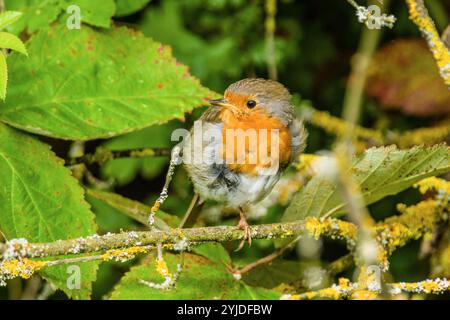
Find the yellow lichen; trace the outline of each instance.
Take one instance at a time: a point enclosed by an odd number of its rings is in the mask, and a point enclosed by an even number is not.
[[[424,194],[429,191],[432,190],[439,191],[445,194],[450,195],[450,182],[443,179],[438,178],[434,177],[431,177],[424,179],[415,184],[414,187],[418,188],[421,193]]]
[[[354,289],[354,287],[350,280],[345,278],[340,278],[338,284],[334,285],[331,287],[322,289],[315,291],[311,291],[289,296],[289,300],[303,300],[308,299],[306,300],[319,299],[329,299],[336,300],[347,297],[347,295],[351,293]]]
[[[416,240],[433,231],[437,224],[442,218],[442,212],[439,200],[429,199],[408,207],[403,204],[398,204],[397,208],[402,214],[398,216],[392,216],[379,223],[373,228],[374,236],[380,246],[378,253],[378,261],[383,268],[387,270],[388,264],[388,258],[393,251],[399,247],[401,247],[411,240]]]
[[[423,281],[410,283],[398,283],[389,285],[390,293],[393,294],[398,294],[404,291],[414,293],[437,294],[441,294],[446,291],[450,289],[450,283],[447,279],[436,278],[438,279],[428,279]]]
[[[402,214],[398,216],[389,217],[383,222],[376,225],[374,230],[377,235],[377,239],[382,245],[386,249],[391,252],[398,247],[402,246],[408,241],[412,239],[417,239],[421,237],[425,234],[433,230],[436,224],[440,219],[439,202],[433,199],[429,199],[408,207],[402,204],[398,205],[397,207]]]
[[[297,170],[302,171],[304,171],[311,168],[314,162],[321,157],[322,156],[320,156],[313,154],[303,154],[299,157],[299,161],[297,167],[296,165]]]
[[[312,109],[313,111],[309,121],[313,124],[325,130],[326,132],[334,134],[343,134],[348,131],[349,124],[343,120],[339,118],[331,116],[329,113],[316,110]],[[353,127],[353,132],[355,137],[380,143],[383,141],[383,137],[380,131],[373,130],[358,126]]]
[[[320,294],[319,295],[321,298],[337,300],[341,298],[341,293],[336,289],[338,288],[328,288],[320,290]]]
[[[424,144],[427,145],[431,145],[444,140],[450,133],[450,121],[446,121],[433,127],[425,128],[421,128],[409,131],[403,133],[399,136],[392,140],[399,146],[403,148],[409,147],[411,146]]]
[[[449,51],[441,39],[439,34],[432,20],[428,15],[425,8],[421,6],[418,6],[417,0],[406,0],[409,8],[410,19],[417,25],[424,35],[430,49],[431,50],[439,68],[441,75],[448,86],[450,86],[450,53]]]
[[[338,282],[339,287],[343,289],[344,290],[349,290],[351,289],[350,284],[351,283],[349,279],[345,278],[340,278],[339,277]]]
[[[17,259],[2,261],[0,263],[0,284],[3,284],[4,280],[11,279],[18,277],[24,278],[25,279],[29,279],[35,272],[48,265],[49,262],[45,261],[37,261],[26,258],[21,259]]]
[[[102,256],[102,260],[106,261],[113,260],[124,262],[134,258],[137,254],[142,253],[146,253],[150,250],[149,249],[144,247],[135,246],[130,248],[122,249],[112,249],[105,252]]]
[[[161,275],[164,277],[169,277],[171,276],[170,271],[164,259],[162,258],[158,258],[156,261],[156,271]]]
[[[327,236],[333,239],[341,239],[346,240],[349,244],[353,245],[357,237],[358,232],[357,228],[354,224],[344,221],[336,219],[329,219],[321,220],[317,218],[311,217],[305,218],[305,228],[314,238],[318,238],[321,236]]]
[[[340,278],[338,283],[328,288],[288,296],[288,299],[294,300],[329,299],[335,299],[333,300],[348,298],[358,300],[370,300],[377,299],[381,291],[381,286],[365,285],[364,281],[359,280],[358,283],[353,283],[349,280],[345,278]],[[385,286],[387,290],[386,293],[393,295],[400,295],[403,291],[412,293],[437,294],[441,294],[450,289],[450,282],[446,279],[436,278],[438,279],[428,279],[424,281],[413,283],[400,283],[386,284]],[[366,274],[361,276],[365,279],[370,279],[371,277],[369,272],[369,278],[366,278]],[[366,283],[369,284],[370,280]]]
[[[351,294],[349,298],[353,300],[373,300],[377,298],[378,297],[378,293],[373,291],[367,290],[356,290]]]

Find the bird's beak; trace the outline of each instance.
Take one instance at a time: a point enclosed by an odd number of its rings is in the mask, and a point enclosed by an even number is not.
[[[209,100],[210,104],[214,106],[225,107],[230,105],[226,99],[224,98],[220,98],[222,99]]]

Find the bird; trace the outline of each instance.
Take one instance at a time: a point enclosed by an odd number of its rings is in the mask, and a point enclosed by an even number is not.
[[[251,245],[251,235],[246,216],[251,206],[265,198],[275,186],[284,170],[300,156],[306,145],[307,132],[302,122],[296,119],[291,95],[286,87],[277,81],[260,78],[246,78],[229,85],[222,98],[209,101],[210,106],[194,124],[181,146],[183,163],[189,177],[193,184],[195,195],[180,227],[185,226],[189,218],[189,213],[197,205],[207,200],[213,200],[223,204],[224,208],[239,211],[240,219],[237,226],[244,231],[244,236],[237,250],[242,249],[246,241]],[[196,131],[201,132],[200,136]]]

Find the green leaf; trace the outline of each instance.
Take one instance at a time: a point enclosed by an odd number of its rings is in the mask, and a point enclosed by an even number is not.
[[[91,189],[87,189],[87,194],[92,198],[94,198],[102,202],[124,214],[142,223],[146,223],[151,211],[151,207],[134,200],[129,199],[115,193]],[[169,226],[174,227],[179,226],[179,221],[177,217],[168,214],[158,210],[157,216],[155,216],[155,227],[156,227],[162,230],[170,230]]]
[[[1,30],[12,24],[18,20],[22,15],[22,13],[21,12],[13,11],[6,11],[0,13],[0,30]]]
[[[363,155],[355,159],[348,173],[353,175],[359,185],[366,205],[373,203],[387,196],[396,194],[406,189],[420,180],[430,176],[435,176],[450,171],[450,150],[445,144],[431,147],[416,147],[406,150],[400,150],[393,146],[368,149]],[[282,221],[291,221],[303,219],[310,216],[339,215],[345,212],[345,204],[341,197],[335,181],[325,174],[319,173],[310,180],[307,185],[298,192],[285,212]]]
[[[80,7],[81,21],[94,26],[109,28],[111,23],[111,18],[114,14],[115,10],[115,4],[114,0],[104,0],[100,1],[84,0],[48,0],[44,1],[40,0],[5,0],[6,7],[10,10],[15,10],[23,12],[23,18],[9,28],[11,32],[18,34],[25,30],[29,33],[33,33],[43,28],[47,27],[57,19],[63,13],[64,23],[69,15],[66,11],[69,6],[76,5]]]
[[[161,174],[168,163],[170,157],[149,157],[147,158],[121,158],[110,161],[101,168],[102,177],[105,179],[112,179],[119,185],[126,185],[135,179],[139,173],[146,179],[152,179]],[[134,132],[116,137],[107,141],[103,146],[110,150],[116,151],[145,148],[169,148],[174,144],[171,141],[171,135],[174,130],[180,127],[180,122],[173,121],[163,125],[153,126]]]
[[[8,69],[6,61],[6,58],[3,52],[0,52],[0,98],[4,100],[5,100],[6,96],[8,79]]]
[[[5,48],[13,50],[21,53],[28,56],[26,48],[22,41],[16,36],[12,34],[5,32],[0,32],[0,48]]]
[[[116,16],[119,17],[130,15],[144,8],[151,0],[116,0]]]
[[[41,32],[28,43],[29,59],[12,54],[9,63],[11,74],[9,97],[0,110],[0,120],[22,129],[35,133],[63,139],[85,140],[115,136],[178,118],[183,118],[185,113],[204,103],[206,98],[215,95],[209,90],[202,87],[196,79],[190,76],[186,67],[180,64],[172,57],[170,48],[146,38],[140,33],[123,27],[98,32],[86,26],[79,30],[68,31],[63,26]]]
[[[122,230],[130,230],[135,229],[137,224],[129,217],[125,215],[120,211],[108,205],[104,202],[92,196],[90,196],[88,190],[86,193],[86,199],[91,206],[91,209],[95,215],[95,217],[100,233],[113,232],[119,232]]]
[[[91,235],[96,232],[94,217],[84,199],[83,190],[72,176],[70,170],[63,166],[63,161],[55,156],[50,150],[49,146],[32,137],[0,123],[0,229],[8,239],[17,238],[25,238],[31,242],[51,242],[61,239],[65,239]],[[67,266],[56,266],[41,270],[41,274],[58,288],[64,291],[69,297],[87,299],[90,295],[92,282],[96,279],[97,262],[80,263],[81,285],[80,289],[69,289],[66,282],[70,275],[67,270]]]
[[[165,280],[161,275],[156,272],[155,258],[152,257],[146,260],[141,264],[132,268],[121,280],[114,290],[111,297],[113,299],[143,299],[147,300],[152,299],[177,300],[188,299],[277,299],[281,296],[277,293],[261,288],[250,287],[241,282],[236,280],[225,268],[222,264],[214,262],[206,258],[188,253],[184,253],[184,260],[183,269],[178,279],[175,287],[169,290],[165,290],[153,289],[139,282],[143,280],[156,283],[161,283]],[[171,272],[175,272],[181,256],[172,254],[165,254],[164,258]]]
[[[219,263],[231,264],[231,259],[228,253],[225,248],[221,244],[217,243],[205,243],[197,245],[192,249],[192,252],[205,257],[209,259],[214,262]]]
[[[311,267],[316,266],[315,262],[307,261],[291,261],[282,259],[278,259],[266,264],[260,265],[246,273],[243,274],[243,280],[250,285],[257,285],[269,289],[274,288],[284,283],[298,283],[305,279],[305,272]],[[250,260],[246,264],[251,262]]]
[[[103,0],[99,1],[85,0],[64,0],[65,4],[65,8],[72,4],[78,5],[80,8],[82,21],[93,26],[107,28],[111,27],[111,19],[115,12],[116,8],[114,0]]]

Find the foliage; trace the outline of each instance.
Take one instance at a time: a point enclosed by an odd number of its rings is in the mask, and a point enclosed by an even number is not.
[[[0,128],[2,142],[0,146],[0,163],[2,192],[0,194],[0,228],[7,239],[22,238],[35,242],[46,242],[91,235],[97,231],[93,215],[84,199],[84,191],[73,177],[68,169],[63,166],[63,161],[55,156],[50,150],[49,146],[25,134],[1,123]],[[90,262],[81,265],[83,287],[79,290],[65,290],[68,295],[74,298],[89,298],[92,284],[96,277],[97,262]],[[65,267],[55,267],[43,271],[43,276],[63,290],[67,288],[65,279],[67,275]]]
[[[77,140],[91,140],[97,138],[114,136],[177,118],[182,118],[185,112],[192,110],[194,106],[202,104],[208,96],[209,91],[201,87],[197,80],[190,77],[185,67],[179,66],[171,55],[169,48],[144,37],[139,33],[123,27],[99,33],[86,26],[74,32],[68,32],[64,25],[39,32],[29,43],[30,58],[26,62],[22,57],[12,55],[10,65],[13,75],[10,80],[11,87],[10,96],[1,110],[0,119],[14,126],[35,133],[58,138]],[[79,93],[76,97],[72,96],[75,89]],[[48,71],[55,75],[49,79]]]
[[[415,39],[399,41],[389,44],[379,50],[374,58],[370,73],[369,84],[367,88],[368,94],[380,99],[381,107],[388,109],[401,109],[405,114],[420,116],[429,116],[443,114],[448,114],[450,111],[450,94],[448,89],[443,82],[431,53],[424,42]],[[419,78],[411,75],[421,74]]]
[[[448,51],[436,37],[440,33],[420,6],[421,1],[410,0],[390,6],[397,20],[391,30],[386,30],[374,56],[352,61],[351,57],[367,55],[368,33],[360,31],[370,25],[369,16],[357,17],[366,7],[350,6],[344,1],[277,1],[276,21],[266,21],[268,8],[262,0],[151,1],[147,0],[5,0],[6,11],[0,12],[0,121],[0,285],[17,286],[10,278],[25,282],[35,273],[58,292],[43,298],[102,299],[256,299],[369,298],[415,292],[423,297],[448,291],[450,274],[448,213],[450,189],[448,179],[450,167],[448,95],[446,65]],[[176,128],[190,128],[210,99],[219,97],[228,84],[243,77],[266,76],[273,67],[293,94],[296,110],[309,129],[307,154],[287,170],[270,195],[251,209],[253,244],[239,252],[233,252],[243,232],[235,228],[237,215],[215,203],[205,202],[194,229],[177,229],[193,195],[184,169],[177,169],[160,211],[149,205],[159,197],[170,161],[171,135]],[[358,124],[351,126],[348,117],[338,117],[350,91],[359,94]],[[368,270],[371,265],[393,274],[385,275],[387,292],[381,292]],[[75,4],[80,9],[81,29],[69,29],[66,23],[76,12],[67,9]],[[80,267],[80,288],[69,286],[70,274],[68,266]],[[355,280],[335,277],[354,268],[360,276]],[[418,39],[419,28],[432,34],[425,47]],[[348,160],[337,151],[343,144],[349,148]],[[435,6],[431,12],[445,13],[446,7]],[[0,286],[0,299],[7,298],[8,291]],[[449,23],[441,13],[438,25]],[[384,15],[390,26],[395,20],[391,15]],[[421,241],[422,246],[405,246],[413,241]],[[365,81],[355,85],[355,73]],[[430,262],[418,258],[430,255]]]
[[[0,48],[13,50],[23,54],[27,56],[27,50],[22,42],[19,38],[12,34],[5,32],[0,32]],[[0,55],[0,97],[4,100],[6,96],[8,77],[8,73],[6,59],[3,51]],[[6,11],[0,13],[0,30],[1,30],[16,22],[22,14],[20,12],[12,11]]]
[[[394,147],[368,149],[362,156],[354,160],[353,164],[346,174],[354,176],[360,188],[364,202],[368,205],[390,195],[394,195],[402,191],[428,176],[448,172],[450,168],[450,151],[446,145],[429,148],[416,147],[408,150],[399,150]],[[283,216],[283,221],[292,221],[302,219],[309,216],[334,216],[345,213],[345,203],[339,191],[339,187],[333,178],[332,167],[327,167],[325,162],[322,172],[316,174],[303,189],[295,195]]]
[[[127,274],[124,277],[112,293],[112,299],[170,299],[174,300],[179,299],[244,299],[248,300],[269,299],[277,299],[280,295],[274,292],[260,288],[250,287],[235,280],[232,275],[228,273],[223,265],[200,256],[185,253],[183,265],[186,271],[181,273],[175,289],[169,290],[163,290],[151,288],[144,290],[138,280],[148,279],[155,283],[160,283],[164,281],[164,276],[159,275],[152,272],[155,268],[155,259],[148,259],[141,264],[135,267]],[[175,255],[168,254],[164,257],[167,261],[169,269],[176,270],[176,264],[180,258]],[[198,283],[204,281],[200,286]]]

